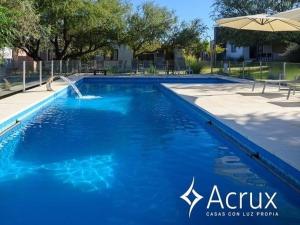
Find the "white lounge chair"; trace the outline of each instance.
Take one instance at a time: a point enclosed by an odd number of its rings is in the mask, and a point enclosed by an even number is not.
[[[289,88],[288,90],[287,101],[289,99],[291,91],[293,90],[293,95],[295,95],[296,90],[300,90],[300,83],[294,82],[296,83],[289,83],[287,84]]]
[[[258,83],[263,83],[262,95],[263,94],[265,93],[266,85],[269,84],[278,84],[278,87],[279,91],[283,89],[282,88],[281,85],[283,84],[287,84],[287,83],[292,81],[288,80],[285,80],[281,79],[281,74],[279,75],[279,79],[276,80],[272,79],[260,79],[254,80],[252,88],[252,93],[254,90],[257,82]]]

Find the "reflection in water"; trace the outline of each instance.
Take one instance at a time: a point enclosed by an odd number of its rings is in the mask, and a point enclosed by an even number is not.
[[[131,97],[119,96],[102,96],[102,98],[99,98],[91,99],[87,101],[83,101],[80,99],[71,99],[67,100],[72,104],[65,105],[67,106],[64,108],[68,107],[72,109],[85,109],[85,110],[89,109],[108,112],[110,111],[119,113],[123,115],[127,114],[129,110],[130,102],[132,99]]]
[[[18,161],[13,159],[15,152],[16,147],[20,141],[22,129],[17,129],[14,131],[6,138],[0,143],[0,182],[3,182],[18,179],[30,174],[33,174],[38,167],[26,162]]]
[[[0,182],[20,179],[26,176],[36,174],[39,172],[41,176],[43,171],[49,171],[51,175],[53,175],[64,183],[71,184],[75,187],[80,189],[80,190],[88,192],[101,190],[105,188],[110,188],[113,178],[113,167],[115,164],[111,155],[99,156],[94,156],[82,159],[74,159],[43,165],[33,165],[25,162],[13,160],[11,157],[4,159],[2,154],[0,165]]]
[[[260,178],[257,174],[253,173],[246,164],[242,163],[239,157],[235,156],[223,156],[225,157],[217,158],[215,161],[215,169],[216,173],[220,175],[229,177],[240,183],[247,185],[261,186],[265,186],[266,184],[264,180]]]
[[[87,192],[96,191],[106,188],[110,188],[113,177],[113,167],[114,163],[111,155],[107,155],[103,156],[95,156],[83,159],[82,160],[74,159],[61,162],[58,162],[47,165],[42,166],[42,168],[52,171],[55,177],[56,177],[64,183],[71,184],[75,187]]]
[[[22,178],[27,175],[32,174],[36,171],[39,167],[26,163],[19,161],[8,160],[6,161],[1,161],[0,164],[0,182],[3,182],[11,180],[15,180],[21,178]]]

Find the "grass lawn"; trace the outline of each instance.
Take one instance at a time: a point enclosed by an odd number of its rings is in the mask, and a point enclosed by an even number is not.
[[[279,79],[279,74],[283,74],[283,63],[279,63],[275,62],[277,63],[263,63],[261,70],[259,63],[256,63],[246,64],[243,71],[243,68],[242,63],[238,63],[231,65],[230,70],[229,68],[227,72],[224,72],[224,68],[220,66],[218,67],[214,67],[213,69],[213,73],[229,75],[230,76],[242,78],[253,79]],[[294,63],[286,63],[286,77],[281,79],[295,80],[294,79],[299,76],[300,78],[300,64]],[[201,73],[205,74],[209,74],[211,71],[210,65],[206,65],[202,68]]]

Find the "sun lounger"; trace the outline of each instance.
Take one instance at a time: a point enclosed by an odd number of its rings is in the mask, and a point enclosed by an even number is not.
[[[300,83],[289,83],[287,84],[289,88],[288,90],[287,101],[289,99],[292,89],[293,91],[293,95],[295,95],[296,90],[300,90]]]
[[[281,85],[283,84],[287,84],[287,83],[292,81],[288,80],[284,80],[278,79],[279,80],[263,79],[260,79],[256,80],[253,82],[252,91],[254,91],[256,83],[263,83],[263,87],[262,94],[264,94],[266,87],[267,84],[278,84],[279,91],[280,90],[282,90]]]

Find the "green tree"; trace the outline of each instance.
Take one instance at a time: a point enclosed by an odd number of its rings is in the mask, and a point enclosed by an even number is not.
[[[11,43],[11,42],[15,34],[15,30],[14,28],[15,22],[12,18],[12,13],[8,8],[1,6],[0,7],[0,28],[1,26],[0,33],[0,47],[4,47],[12,44]]]
[[[241,16],[247,15],[251,15],[265,13],[268,11],[272,10],[276,12],[279,12],[287,10],[292,8],[294,4],[298,2],[298,0],[266,0],[262,1],[258,0],[215,0],[214,4],[213,5],[213,10],[212,14],[213,18],[223,18]]]
[[[199,54],[201,51],[205,51],[206,46],[206,42],[201,40],[201,37],[205,34],[207,30],[207,26],[204,25],[200,19],[195,19],[188,23],[184,22],[181,23],[181,24],[174,26],[172,31],[168,36],[168,38],[164,45],[164,47],[170,50],[175,48],[180,49],[184,49],[187,54],[193,55],[199,58]]]
[[[48,26],[50,30],[49,40],[53,48],[57,59],[75,58],[98,51],[100,49],[118,43],[120,36],[125,25],[123,19],[128,7],[118,0],[35,0],[36,2],[37,8],[41,15],[41,24],[44,26]]]
[[[153,51],[159,48],[169,32],[170,32],[172,27],[176,23],[176,18],[173,12],[164,7],[160,7],[152,2],[146,2],[137,8],[137,10],[129,15],[127,19],[127,24],[126,37],[125,42],[130,46],[133,51],[134,58],[141,54],[146,52]]]
[[[174,26],[173,30],[169,35],[167,42],[168,45],[173,47],[174,48],[185,48],[191,46],[192,46],[199,41],[201,36],[206,32],[207,28],[201,21],[200,19],[195,19],[190,22],[191,23],[183,22],[178,25]]]
[[[295,43],[291,43],[287,48],[284,54],[282,55],[285,56],[288,60],[290,62],[300,62],[300,45]]]
[[[17,13],[17,19],[16,17],[17,24],[17,29],[18,31],[15,36],[14,45],[19,48],[23,50],[31,57],[37,60],[40,59],[39,54],[42,44],[46,42],[46,40],[48,33],[48,29],[40,24],[40,17],[39,12],[35,9],[33,1],[29,0],[18,0],[13,3],[15,4],[14,8]]]
[[[0,0],[2,5],[8,8],[16,14],[13,17],[16,21],[17,34],[14,38],[13,46],[24,50],[30,56],[36,60],[40,60],[39,52],[45,48],[53,49],[56,59],[78,58],[86,54],[90,54],[97,51],[102,48],[118,43],[120,36],[123,32],[125,26],[124,22],[125,14],[128,10],[128,6],[119,0],[13,0]]]
[[[35,59],[39,59],[38,55],[41,43],[41,39],[45,38],[46,34],[45,27],[41,26],[39,18],[39,14],[35,8],[33,0],[16,0],[12,1],[8,0],[0,0],[2,6],[6,7],[10,12],[10,19],[15,22],[9,25],[10,30],[14,31],[10,38],[10,46],[19,48],[23,50],[30,56]]]

